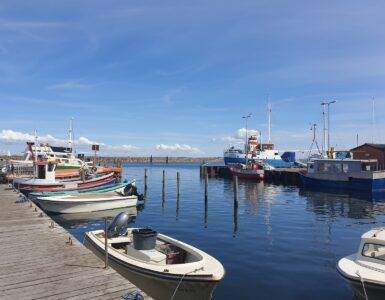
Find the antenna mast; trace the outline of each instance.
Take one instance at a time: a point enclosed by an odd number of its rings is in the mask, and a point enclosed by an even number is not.
[[[322,154],[322,153],[319,147],[316,137],[316,132],[317,124],[313,123],[310,129],[312,132],[313,130],[313,136],[311,145],[309,151],[308,158],[310,158],[311,153],[314,145],[315,145],[318,151],[318,153]]]
[[[371,137],[371,141],[372,145],[374,143],[374,139],[375,125],[375,101],[373,96],[372,98],[372,128]]]
[[[33,152],[34,158],[34,164],[35,162],[34,169],[34,178],[38,177],[37,176],[37,164],[36,166],[37,160],[37,154],[38,140],[37,131],[35,128],[34,133],[34,141],[35,151],[33,151],[34,153]]]
[[[73,128],[73,122],[74,118],[70,118],[70,124],[68,133],[69,135],[69,139],[68,144],[70,149],[71,147],[71,154],[73,155],[75,151],[74,149],[74,145]]]
[[[271,144],[271,112],[272,110],[270,101],[268,101],[268,143]]]

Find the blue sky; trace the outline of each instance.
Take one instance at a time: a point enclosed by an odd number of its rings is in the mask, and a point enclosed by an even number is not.
[[[102,154],[137,155],[220,155],[229,142],[236,142],[240,135],[236,132],[244,126],[241,116],[251,111],[250,126],[266,135],[267,127],[266,105],[269,96],[273,109],[272,141],[282,150],[307,149],[311,141],[310,124],[316,122],[321,129],[322,118],[320,102],[325,99],[338,99],[332,110],[332,144],[340,148],[355,146],[357,132],[361,142],[371,141],[371,98],[375,96],[375,142],[385,142],[381,129],[385,124],[385,33],[384,4],[379,1],[186,1],[4,1],[0,2],[0,151],[22,152],[24,140],[28,139],[36,127],[42,141],[60,142],[65,139],[69,118],[74,116],[78,148],[88,151],[90,142],[103,143]]]

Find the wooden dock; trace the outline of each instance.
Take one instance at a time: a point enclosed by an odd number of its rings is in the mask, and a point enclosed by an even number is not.
[[[301,184],[300,176],[300,172],[304,170],[303,168],[279,168],[281,169],[265,170],[265,181],[271,183],[283,185],[287,185],[300,186]],[[223,164],[205,164],[200,166],[200,176],[205,176],[206,172],[209,177],[232,178],[232,175],[227,166]]]
[[[29,202],[21,202],[17,194],[5,185],[0,185],[0,300],[41,299],[123,299],[123,295],[139,289],[117,273],[111,267],[105,270],[103,261],[98,258],[61,227],[55,223],[38,208]],[[71,237],[72,243],[68,242]]]

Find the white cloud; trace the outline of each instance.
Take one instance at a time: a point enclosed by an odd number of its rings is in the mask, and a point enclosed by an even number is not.
[[[216,142],[218,141],[228,143],[240,144],[244,143],[246,136],[246,128],[241,128],[229,136],[223,136],[219,138],[214,138],[213,141]],[[260,133],[258,130],[254,129],[249,129],[248,128],[247,133],[248,136],[255,135],[259,137]]]
[[[135,146],[126,144],[120,145],[108,145],[104,143],[95,141],[83,136],[82,136],[75,140],[75,147],[81,151],[90,152],[91,150],[90,145],[97,144],[101,146],[101,151],[110,154],[118,153],[122,154],[132,152],[138,150],[139,148]],[[26,142],[35,140],[35,136],[29,133],[16,131],[8,129],[4,129],[0,131],[0,142],[7,144],[21,144]],[[68,140],[60,139],[48,134],[44,135],[37,136],[38,143],[48,143],[52,145],[61,146],[68,145]]]
[[[195,154],[202,153],[202,152],[199,148],[193,147],[189,145],[185,144],[180,144],[176,143],[176,144],[169,145],[161,144],[156,145],[155,148],[158,151],[174,153],[179,153],[177,152],[184,153]]]
[[[21,142],[34,141],[35,138],[33,134],[9,130],[5,130],[3,129],[0,133],[0,140],[6,143],[16,143]],[[66,141],[59,139],[58,139],[53,136],[49,134],[42,136],[38,136],[38,140],[39,142],[48,143],[56,143],[61,144]]]
[[[81,83],[78,81],[68,81],[66,82],[60,83],[48,86],[47,89],[52,90],[71,90],[82,89],[86,89],[90,87],[90,85],[85,84]]]
[[[26,133],[18,132],[11,130],[2,130],[0,134],[0,140],[4,141],[5,142],[19,142],[32,141],[34,138],[34,136],[30,134]]]
[[[93,145],[95,144],[102,145],[102,146],[106,144],[102,143],[94,141],[93,141],[85,137],[81,136],[81,138],[80,136],[76,142],[77,144],[82,145]]]

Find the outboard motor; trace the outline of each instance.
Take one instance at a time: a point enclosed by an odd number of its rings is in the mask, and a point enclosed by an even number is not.
[[[128,184],[124,189],[123,193],[125,197],[126,196],[138,196],[137,189],[137,187],[133,184]]]
[[[107,238],[111,238],[120,236],[124,234],[126,232],[130,218],[130,217],[126,212],[122,212],[115,216],[115,217],[110,224],[107,229]]]

